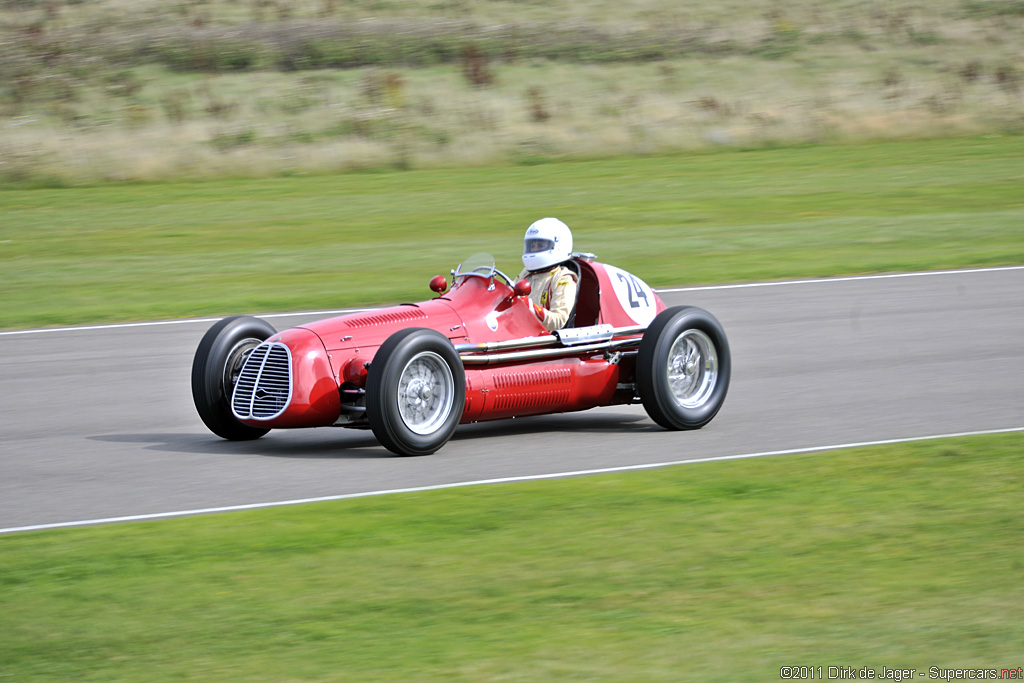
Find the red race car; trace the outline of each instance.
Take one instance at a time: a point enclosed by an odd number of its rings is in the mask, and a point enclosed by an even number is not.
[[[199,344],[192,367],[192,392],[199,415],[212,432],[228,440],[257,439],[273,428],[337,426],[370,429],[383,446],[398,455],[423,455],[435,452],[449,440],[458,424],[540,414],[567,412],[640,401],[655,423],[672,430],[700,428],[712,420],[726,399],[732,364],[726,336],[717,319],[702,309],[686,306],[668,308],[648,285],[632,274],[595,260],[592,254],[574,253],[568,265],[578,273],[577,301],[566,327],[549,333],[538,320],[529,301],[529,282],[515,282],[495,268],[493,258],[479,253],[452,271],[452,284],[439,274],[429,284],[437,296],[427,301],[325,319],[279,332],[258,317],[227,317],[211,327]]]

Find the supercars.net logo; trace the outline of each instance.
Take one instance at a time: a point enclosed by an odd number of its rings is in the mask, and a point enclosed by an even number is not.
[[[884,680],[903,681],[917,679],[950,681],[957,680],[1024,680],[1024,667],[996,669],[973,668],[949,669],[932,666],[926,671],[911,668],[867,667],[858,668],[847,666],[785,666],[780,668],[780,678],[787,680]]]

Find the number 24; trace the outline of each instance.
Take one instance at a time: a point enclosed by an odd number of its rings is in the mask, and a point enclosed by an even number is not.
[[[650,303],[646,294],[639,280],[635,276],[622,273],[618,273],[618,277],[621,281],[626,282],[629,301],[631,308],[637,308],[642,307],[638,299],[643,299],[643,306],[649,307]]]

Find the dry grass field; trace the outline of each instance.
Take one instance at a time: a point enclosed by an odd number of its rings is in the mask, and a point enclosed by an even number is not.
[[[59,185],[101,181],[289,175],[366,168],[405,168],[516,163],[694,150],[958,135],[1020,133],[1024,128],[1024,0],[841,1],[785,0],[680,3],[667,0],[571,2],[567,0],[299,0],[0,0],[0,181]]]

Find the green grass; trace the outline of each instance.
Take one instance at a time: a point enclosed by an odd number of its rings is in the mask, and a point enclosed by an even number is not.
[[[58,189],[12,189],[0,192],[0,275],[4,289],[0,328],[354,306],[428,298],[427,281],[477,250],[494,253],[500,267],[515,274],[524,227],[540,216],[557,215],[573,227],[577,248],[632,271],[656,286],[1024,263],[1024,137],[996,137],[847,146],[825,146],[618,159],[482,169],[365,173],[288,178],[151,185],[106,185]]]
[[[176,520],[18,534],[0,538],[0,678],[19,681],[228,680],[491,681],[495,680],[710,681],[777,681],[780,666],[1008,667],[1020,665],[1024,515],[1024,435],[1012,434],[851,450],[846,452],[676,467],[647,472],[408,494]]]

